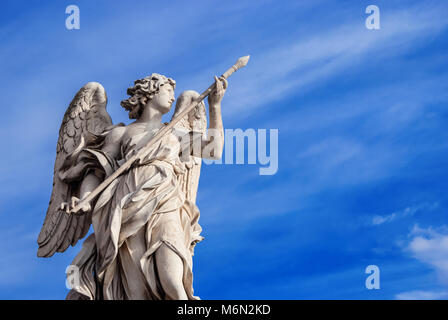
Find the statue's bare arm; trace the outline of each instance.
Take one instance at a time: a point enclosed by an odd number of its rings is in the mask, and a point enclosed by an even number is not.
[[[212,91],[208,97],[209,111],[209,127],[207,137],[202,139],[200,155],[197,153],[194,147],[192,149],[192,155],[203,158],[210,159],[220,159],[222,155],[224,143],[224,134],[221,110],[221,101],[225,93],[227,86],[227,82],[224,78],[218,79],[215,75],[216,90]]]

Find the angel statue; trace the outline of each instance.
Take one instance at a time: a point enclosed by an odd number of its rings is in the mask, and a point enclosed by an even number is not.
[[[221,157],[224,142],[221,112],[221,102],[227,87],[226,76],[217,78],[206,94],[201,96],[196,91],[185,91],[179,96],[171,123],[181,117],[156,143],[148,144],[158,133],[171,124],[161,122],[163,115],[169,112],[174,101],[175,80],[156,73],[137,81],[127,91],[129,98],[120,103],[135,121],[127,125],[122,124],[113,125],[110,117],[106,110],[107,99],[105,91],[100,83],[90,82],[80,89],[67,109],[60,127],[51,198],[44,222],[38,238],[38,257],[50,257],[56,252],[62,252],[85,236],[92,224],[93,232],[84,242],[81,250],[72,263],[79,271],[79,285],[69,291],[66,299],[89,299],[93,300],[130,299],[170,300],[175,299],[200,299],[193,295],[192,255],[195,245],[202,240],[198,208],[195,204],[201,165],[201,157],[216,159]],[[138,159],[131,164],[90,201],[86,201],[99,186],[136,154]],[[209,131],[215,131],[213,135],[206,133],[207,122],[204,102],[199,102],[208,94],[209,116]],[[143,156],[138,152],[147,147]],[[191,111],[185,111],[190,106]]]

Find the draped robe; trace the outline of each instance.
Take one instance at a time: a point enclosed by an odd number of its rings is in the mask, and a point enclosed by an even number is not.
[[[196,205],[185,198],[178,181],[178,176],[185,173],[185,166],[179,157],[182,150],[180,137],[173,132],[166,135],[150,149],[147,155],[129,170],[117,178],[100,195],[92,208],[92,224],[94,232],[85,241],[81,250],[71,264],[79,268],[79,286],[69,292],[66,299],[171,299],[164,289],[158,277],[155,253],[159,247],[165,245],[176,253],[183,261],[183,284],[189,300],[200,299],[193,295],[192,277],[192,258],[194,245],[204,238],[200,236],[201,228],[198,223],[199,211]],[[145,133],[134,136],[121,143],[121,161],[112,158],[100,148],[85,147],[76,156],[76,166],[69,167],[62,175],[66,181],[80,179],[90,172],[97,170],[107,177],[136,152],[138,143]],[[109,132],[104,132],[103,137]]]

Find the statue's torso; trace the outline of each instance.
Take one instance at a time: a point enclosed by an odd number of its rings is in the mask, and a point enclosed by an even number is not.
[[[156,135],[158,131],[164,127],[163,123],[159,128],[149,127],[144,123],[136,123],[136,122],[121,128],[123,132],[118,140],[114,143],[118,149],[116,159],[121,164],[147,145],[150,140]],[[167,133],[161,140],[152,145],[147,153],[147,155],[141,159],[140,164],[150,164],[156,160],[160,160],[173,167],[174,170],[178,173],[184,171],[184,166],[179,156],[180,148],[179,138],[174,133]]]

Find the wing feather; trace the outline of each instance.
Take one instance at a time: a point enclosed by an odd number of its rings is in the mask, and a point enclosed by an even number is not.
[[[195,203],[199,181],[201,168],[201,159],[193,156],[191,156],[185,161],[186,173],[178,177],[180,183],[187,200]],[[205,133],[207,125],[205,106],[203,102],[202,102],[186,116],[177,123],[175,127],[181,129],[191,132],[191,131]],[[195,91],[189,90],[183,92],[179,97],[176,103],[176,107],[173,118],[188,106],[195,99],[200,95]]]
[[[86,136],[90,133],[97,135],[101,134],[108,126],[112,125],[112,121],[106,110],[107,98],[105,91],[101,84],[94,82],[89,82],[78,91],[69,106],[64,116],[59,132],[59,136],[56,149],[56,157],[54,169],[53,188],[49,204],[44,222],[38,238],[38,256],[43,257],[50,257],[56,252],[63,252],[71,245],[75,245],[79,239],[83,238],[89,230],[91,222],[91,214],[79,215],[70,215],[59,209],[62,202],[69,202],[72,196],[75,195],[77,186],[67,184],[59,178],[59,172],[66,158],[81,142],[81,138]]]

